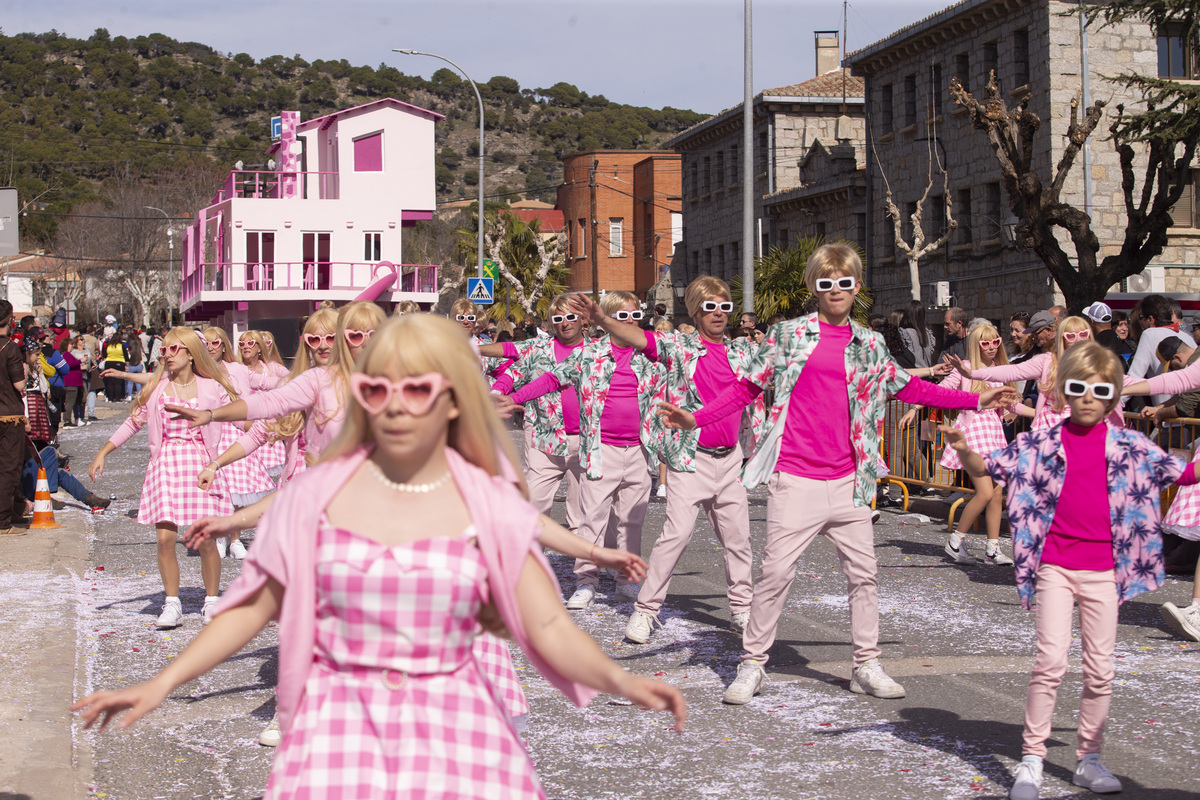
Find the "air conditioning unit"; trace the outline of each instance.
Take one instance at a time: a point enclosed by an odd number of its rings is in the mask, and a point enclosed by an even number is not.
[[[1131,276],[1126,280],[1129,293],[1158,293],[1165,292],[1165,268],[1160,266],[1149,266],[1140,273]]]

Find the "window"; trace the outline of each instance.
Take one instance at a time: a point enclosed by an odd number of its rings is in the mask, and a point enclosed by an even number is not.
[[[1004,216],[1001,187],[998,182],[985,184],[985,199],[986,205],[985,212],[988,218],[987,227],[987,239],[999,238],[1002,234],[1002,220]]]
[[[623,240],[623,218],[609,218],[609,233],[610,257],[620,257],[624,255]]]
[[[968,187],[959,191],[956,203],[959,208],[958,218],[959,224],[957,229],[959,233],[959,243],[968,245],[973,243],[972,193]]]
[[[730,150],[730,183],[735,185],[740,182],[740,170],[741,164],[740,147],[736,144],[732,144]]]
[[[941,63],[933,64],[930,89],[932,97],[932,110],[935,117],[943,115],[943,94],[944,90],[943,81],[943,69]]]
[[[917,209],[917,203],[913,201],[905,203],[902,222],[902,238],[906,244],[912,244],[914,232],[912,219]]]
[[[732,272],[738,272],[741,268],[740,246],[740,242],[736,241],[732,241],[730,244],[730,248],[732,265]]]
[[[580,258],[586,257],[587,253],[587,224],[586,219],[580,218],[577,223],[577,230],[578,234],[576,238],[576,256]]]
[[[890,83],[882,87],[881,94],[881,126],[883,134],[892,133],[894,126],[893,86]]]
[[[705,274],[711,274],[713,265],[712,256],[712,249],[707,247],[704,251],[704,270]]]
[[[698,177],[698,162],[693,160],[690,165],[690,183],[689,190],[694,199],[699,193],[700,187]]]
[[[1030,82],[1029,41],[1029,34],[1028,29],[1023,29],[1014,30],[1013,37],[1014,77],[1015,87],[1028,86]]]
[[[970,77],[970,56],[968,52],[959,53],[955,58],[954,75],[958,80],[963,89],[968,92],[972,92],[972,85]]]
[[[725,153],[721,151],[715,154],[715,187],[719,189],[723,188],[725,181]]]
[[[711,157],[705,156],[703,160],[702,181],[702,194],[711,194]]]
[[[693,276],[699,274],[700,260],[700,256],[699,251],[692,251],[690,258],[690,271]]]
[[[930,198],[928,221],[924,226],[927,241],[936,241],[945,230],[946,222],[946,213],[945,198],[942,194]]]
[[[275,232],[246,232],[246,247],[245,284],[248,289],[273,289],[273,275],[275,252]]]
[[[814,235],[819,237],[823,240],[826,235],[826,224],[824,221],[814,222]]]
[[[904,93],[904,123],[906,127],[915,125],[917,121],[916,80],[916,74],[905,75],[904,84],[905,84]]]
[[[305,289],[326,290],[331,288],[330,260],[331,242],[331,234],[327,232],[302,232],[302,258],[305,265]]]
[[[777,240],[778,246],[786,248],[788,246],[790,239],[790,231],[786,228],[782,228],[778,230],[778,238]]]
[[[1179,199],[1171,209],[1172,226],[1181,227],[1200,228],[1200,170],[1192,170],[1190,179]]]
[[[866,241],[866,213],[854,213],[854,227],[855,225],[854,241],[860,245],[860,247],[865,247]]]
[[[720,272],[724,274],[726,270],[725,253],[725,246],[721,244],[717,246],[717,265]]]
[[[992,73],[995,73],[995,81],[998,90],[1001,86],[1001,80],[998,68],[998,49],[996,40],[983,43],[982,50],[983,69],[985,82],[991,78]]]
[[[362,137],[353,140],[354,172],[377,172],[383,170],[382,131]]]
[[[757,152],[755,155],[755,161],[758,173],[766,174],[768,167],[768,139],[767,132],[763,131],[758,134],[757,139]]]
[[[1198,75],[1195,43],[1188,42],[1185,29],[1173,26],[1162,30],[1157,37],[1158,51],[1158,76],[1164,78],[1195,79]]]
[[[364,262],[378,262],[382,260],[381,247],[382,233],[378,232],[368,232],[364,234]]]

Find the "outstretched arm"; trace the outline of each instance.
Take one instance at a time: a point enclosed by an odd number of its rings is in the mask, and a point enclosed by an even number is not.
[[[946,444],[956,451],[964,468],[974,480],[984,479],[989,477],[984,460],[981,456],[970,448],[962,431],[957,428],[946,425],[939,425],[939,431],[944,435]]]
[[[612,336],[619,346],[630,347],[641,350],[647,346],[648,334],[643,330],[632,324],[620,322],[606,315],[595,301],[583,294],[575,294],[571,299],[568,304],[571,309],[582,317],[599,326]]]
[[[586,561],[591,561],[601,568],[620,570],[630,581],[638,583],[645,579],[647,568],[646,562],[638,555],[622,550],[598,546],[588,542],[543,514],[539,519],[539,542],[544,546],[570,557]]]

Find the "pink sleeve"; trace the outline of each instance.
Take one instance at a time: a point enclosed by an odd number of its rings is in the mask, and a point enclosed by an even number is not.
[[[1180,370],[1174,370],[1146,380],[1150,388],[1150,395],[1174,395],[1200,388],[1200,360]],[[1131,382],[1127,380],[1127,385]]]
[[[518,350],[516,346],[513,342],[504,342],[502,345],[504,356],[504,358],[509,359],[516,360],[522,357],[522,355]]]
[[[119,448],[143,427],[145,423],[145,419],[137,420],[131,414],[114,433],[110,438],[109,441],[115,448]]]
[[[710,402],[706,404],[694,414],[697,427],[705,427],[743,409],[754,401],[764,391],[756,383],[742,379],[733,383]]]
[[[1045,378],[1052,356],[1048,354],[1042,354],[1019,364],[998,365],[991,367],[976,369],[972,371],[972,379],[1008,382],[1037,379],[1041,380]]]
[[[561,384],[554,372],[546,372],[526,385],[511,397],[516,404],[521,404],[561,389]]]
[[[269,371],[265,373],[260,373],[249,371],[247,377],[247,384],[249,388],[256,392],[267,391],[272,390],[277,387],[279,378]]]
[[[245,435],[238,439],[237,444],[241,445],[244,451],[247,456],[266,444],[269,439],[269,430],[264,422],[260,421],[256,421]]]
[[[491,391],[506,395],[512,392],[514,384],[514,379],[510,371],[506,371],[496,379],[491,386]]]
[[[915,379],[908,382],[894,397],[903,402],[948,409],[969,410],[978,410],[980,395],[972,393],[954,390],[935,385],[919,379]]]
[[[314,368],[305,372],[290,382],[274,390],[259,393],[241,399],[247,404],[247,419],[253,420],[278,418],[294,412],[306,410],[316,405],[321,389],[321,378],[325,370],[321,368]]]
[[[1186,466],[1175,483],[1180,486],[1186,486],[1193,485],[1200,483],[1200,479],[1196,473],[1196,465],[1193,461]]]

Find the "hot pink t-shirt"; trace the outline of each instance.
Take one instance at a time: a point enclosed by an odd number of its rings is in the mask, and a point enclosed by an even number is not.
[[[800,373],[790,398],[776,471],[816,480],[833,480],[853,474],[855,465],[850,438],[850,423],[845,354],[852,335],[851,325],[837,326],[820,322],[819,339]]]
[[[579,398],[575,387],[572,383],[562,390],[560,394],[565,431],[569,435],[578,435],[580,431]],[[575,350],[583,346],[583,342],[573,346],[565,346],[556,339],[553,344],[555,361],[560,364]]]
[[[729,363],[725,344],[716,344],[705,340],[704,345],[706,352],[696,363],[694,379],[696,389],[701,401],[706,404],[714,400],[728,387],[737,383],[737,378]],[[728,415],[714,423],[701,428],[698,443],[701,447],[718,448],[731,447],[738,444],[740,415]]]
[[[637,392],[637,378],[630,365],[635,349],[612,345],[611,350],[616,363],[615,369],[609,384],[609,389],[600,421],[601,443],[614,446],[633,446],[639,444],[640,414]]]
[[[1066,466],[1064,481],[1041,557],[1039,562],[1075,570],[1105,571],[1114,569],[1113,542],[1109,504],[1105,450],[1107,427],[1103,422],[1087,427],[1068,421],[1063,424],[1062,443]]]

